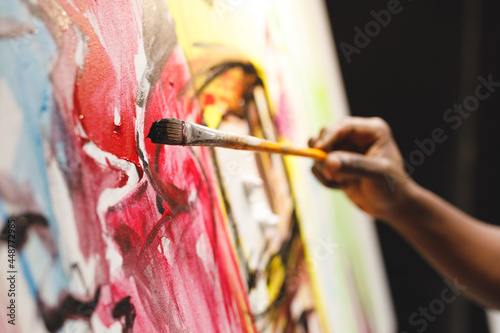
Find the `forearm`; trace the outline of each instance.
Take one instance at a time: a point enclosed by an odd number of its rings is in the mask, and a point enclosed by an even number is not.
[[[488,307],[500,308],[500,228],[479,221],[462,212],[434,194],[414,184],[411,188],[408,200],[396,211],[386,218],[388,224],[400,233],[432,265],[446,278],[451,281],[457,280],[461,285],[468,286],[463,292],[480,303]]]

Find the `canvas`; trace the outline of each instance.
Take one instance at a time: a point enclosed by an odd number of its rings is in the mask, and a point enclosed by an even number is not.
[[[308,138],[326,124],[346,115],[348,109],[322,1],[209,0],[81,1],[49,0],[30,1],[4,0],[0,2],[0,212],[2,219],[0,303],[6,310],[0,328],[6,332],[86,331],[105,332],[254,332],[389,332],[393,327],[392,313],[372,224],[339,193],[321,187],[309,172],[312,160],[216,148],[155,145],[146,137],[153,122],[169,116],[227,131],[305,146]]]

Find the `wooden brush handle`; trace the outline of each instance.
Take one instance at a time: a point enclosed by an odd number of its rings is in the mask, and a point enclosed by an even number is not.
[[[260,144],[256,146],[247,146],[249,150],[261,151],[271,153],[277,153],[285,155],[293,155],[307,157],[311,158],[317,161],[322,161],[326,159],[327,153],[319,149],[311,148],[297,148],[289,145],[265,141]]]
[[[235,136],[228,133],[223,143],[218,145],[220,147],[232,149],[256,151],[271,153],[276,153],[284,155],[291,155],[307,157],[311,158],[317,161],[322,161],[326,159],[327,153],[321,150],[313,148],[297,148],[293,146],[281,143],[277,143],[249,136]]]
[[[200,125],[187,122],[183,122],[184,126],[183,133],[183,145],[196,146],[209,146],[227,148],[231,149],[246,150],[293,155],[307,157],[320,161],[326,159],[327,153],[321,150],[313,148],[298,148],[285,144],[273,142],[251,136],[241,135],[225,132]]]

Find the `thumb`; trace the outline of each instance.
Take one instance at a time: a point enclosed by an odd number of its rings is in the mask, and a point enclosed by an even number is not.
[[[372,157],[356,153],[341,151],[335,151],[328,154],[327,158],[322,162],[323,166],[322,168],[324,176],[329,180],[338,179],[338,177],[349,179],[355,179],[368,177],[381,176],[389,170],[389,161],[382,157]]]

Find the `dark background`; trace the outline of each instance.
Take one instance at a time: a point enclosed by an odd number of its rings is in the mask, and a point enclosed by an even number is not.
[[[402,12],[392,16],[391,22],[348,62],[339,47],[342,41],[354,46],[355,26],[364,29],[367,22],[374,20],[369,11],[387,9],[388,0],[336,0],[327,2],[331,22],[352,114],[359,116],[380,116],[390,124],[404,158],[408,160],[410,153],[417,148],[413,140],[430,138],[432,130],[438,127],[444,129],[449,140],[436,146],[436,150],[412,175],[417,182],[478,218],[496,224],[500,223],[500,88],[481,104],[479,108],[456,130],[443,121],[443,113],[455,103],[462,103],[465,97],[473,94],[478,82],[477,77],[492,74],[493,81],[500,82],[500,10],[498,1],[480,0],[401,0]],[[409,317],[421,307],[427,307],[432,300],[440,297],[440,293],[446,286],[443,281],[398,235],[383,224],[378,223],[378,229],[396,313],[399,331],[417,332],[417,327],[409,325]],[[430,333],[488,333],[484,310],[460,296],[424,331]]]

